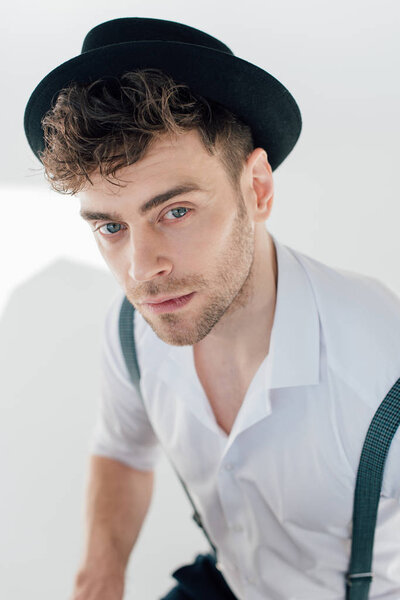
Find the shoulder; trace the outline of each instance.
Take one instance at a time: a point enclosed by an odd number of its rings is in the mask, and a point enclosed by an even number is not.
[[[351,465],[356,473],[360,454],[368,428],[380,404],[400,376],[400,297],[379,279],[349,270],[330,266],[298,251],[293,252],[306,272],[312,287],[319,313],[321,336],[325,344],[330,386],[338,414],[343,416],[340,427],[340,436]],[[382,484],[382,495],[400,500],[400,486],[397,474],[400,461],[400,429],[397,429],[389,449]]]
[[[322,331],[325,341],[328,361],[335,371],[375,407],[377,399],[383,400],[383,398],[400,375],[400,297],[379,279],[349,270],[330,266],[303,253],[294,250],[295,256],[306,271],[313,289],[318,308]]]

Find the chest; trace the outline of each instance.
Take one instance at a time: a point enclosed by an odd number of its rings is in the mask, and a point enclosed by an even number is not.
[[[233,364],[227,365],[223,368],[217,368],[211,365],[206,365],[200,361],[195,361],[197,375],[208,401],[217,423],[224,432],[229,435],[233,426],[255,372],[257,368],[242,372],[239,376],[238,371]]]
[[[245,397],[246,390],[240,382],[229,381],[227,385],[217,381],[211,381],[199,378],[217,423],[224,432],[229,435]]]

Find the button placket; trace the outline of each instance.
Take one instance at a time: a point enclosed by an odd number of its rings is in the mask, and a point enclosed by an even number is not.
[[[229,522],[228,525],[229,529],[235,532],[240,533],[244,531],[244,528],[242,524],[240,523],[233,523]]]
[[[249,584],[254,586],[256,583],[256,581],[254,577],[250,575],[244,575],[244,578],[245,582]]]
[[[240,522],[243,516],[242,511],[241,497],[237,480],[237,475],[236,471],[239,464],[236,459],[238,459],[236,446],[232,445],[229,450],[230,457],[226,456],[227,462],[222,461],[219,476],[219,493],[222,507],[226,520],[226,525],[231,532],[232,538],[232,543],[231,547],[232,559],[235,554],[235,559],[231,564],[231,568],[237,571],[239,576],[242,570],[238,565],[242,563],[243,558],[242,554],[247,552],[243,546],[241,537],[245,529],[243,524]]]

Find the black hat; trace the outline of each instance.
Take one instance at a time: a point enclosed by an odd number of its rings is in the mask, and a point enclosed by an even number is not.
[[[143,68],[157,68],[169,75],[178,83],[187,84],[193,93],[222,104],[251,128],[255,146],[265,148],[272,170],[276,169],[292,150],[300,135],[302,123],[299,107],[290,92],[274,77],[264,70],[238,57],[222,42],[206,33],[187,25],[171,21],[149,18],[131,17],[114,19],[98,25],[89,31],[84,40],[81,54],[53,69],[37,86],[29,98],[24,115],[24,128],[31,149],[40,160],[39,152],[44,150],[44,138],[41,122],[46,112],[52,108],[59,92],[71,82],[88,83],[103,77],[118,77],[128,71]]]

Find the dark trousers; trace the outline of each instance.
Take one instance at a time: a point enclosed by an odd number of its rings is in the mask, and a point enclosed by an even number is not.
[[[165,596],[160,600],[237,600],[236,596],[232,592],[226,582],[222,574],[215,566],[215,560],[212,554],[199,554],[193,563],[180,567],[171,574],[179,583]]]

